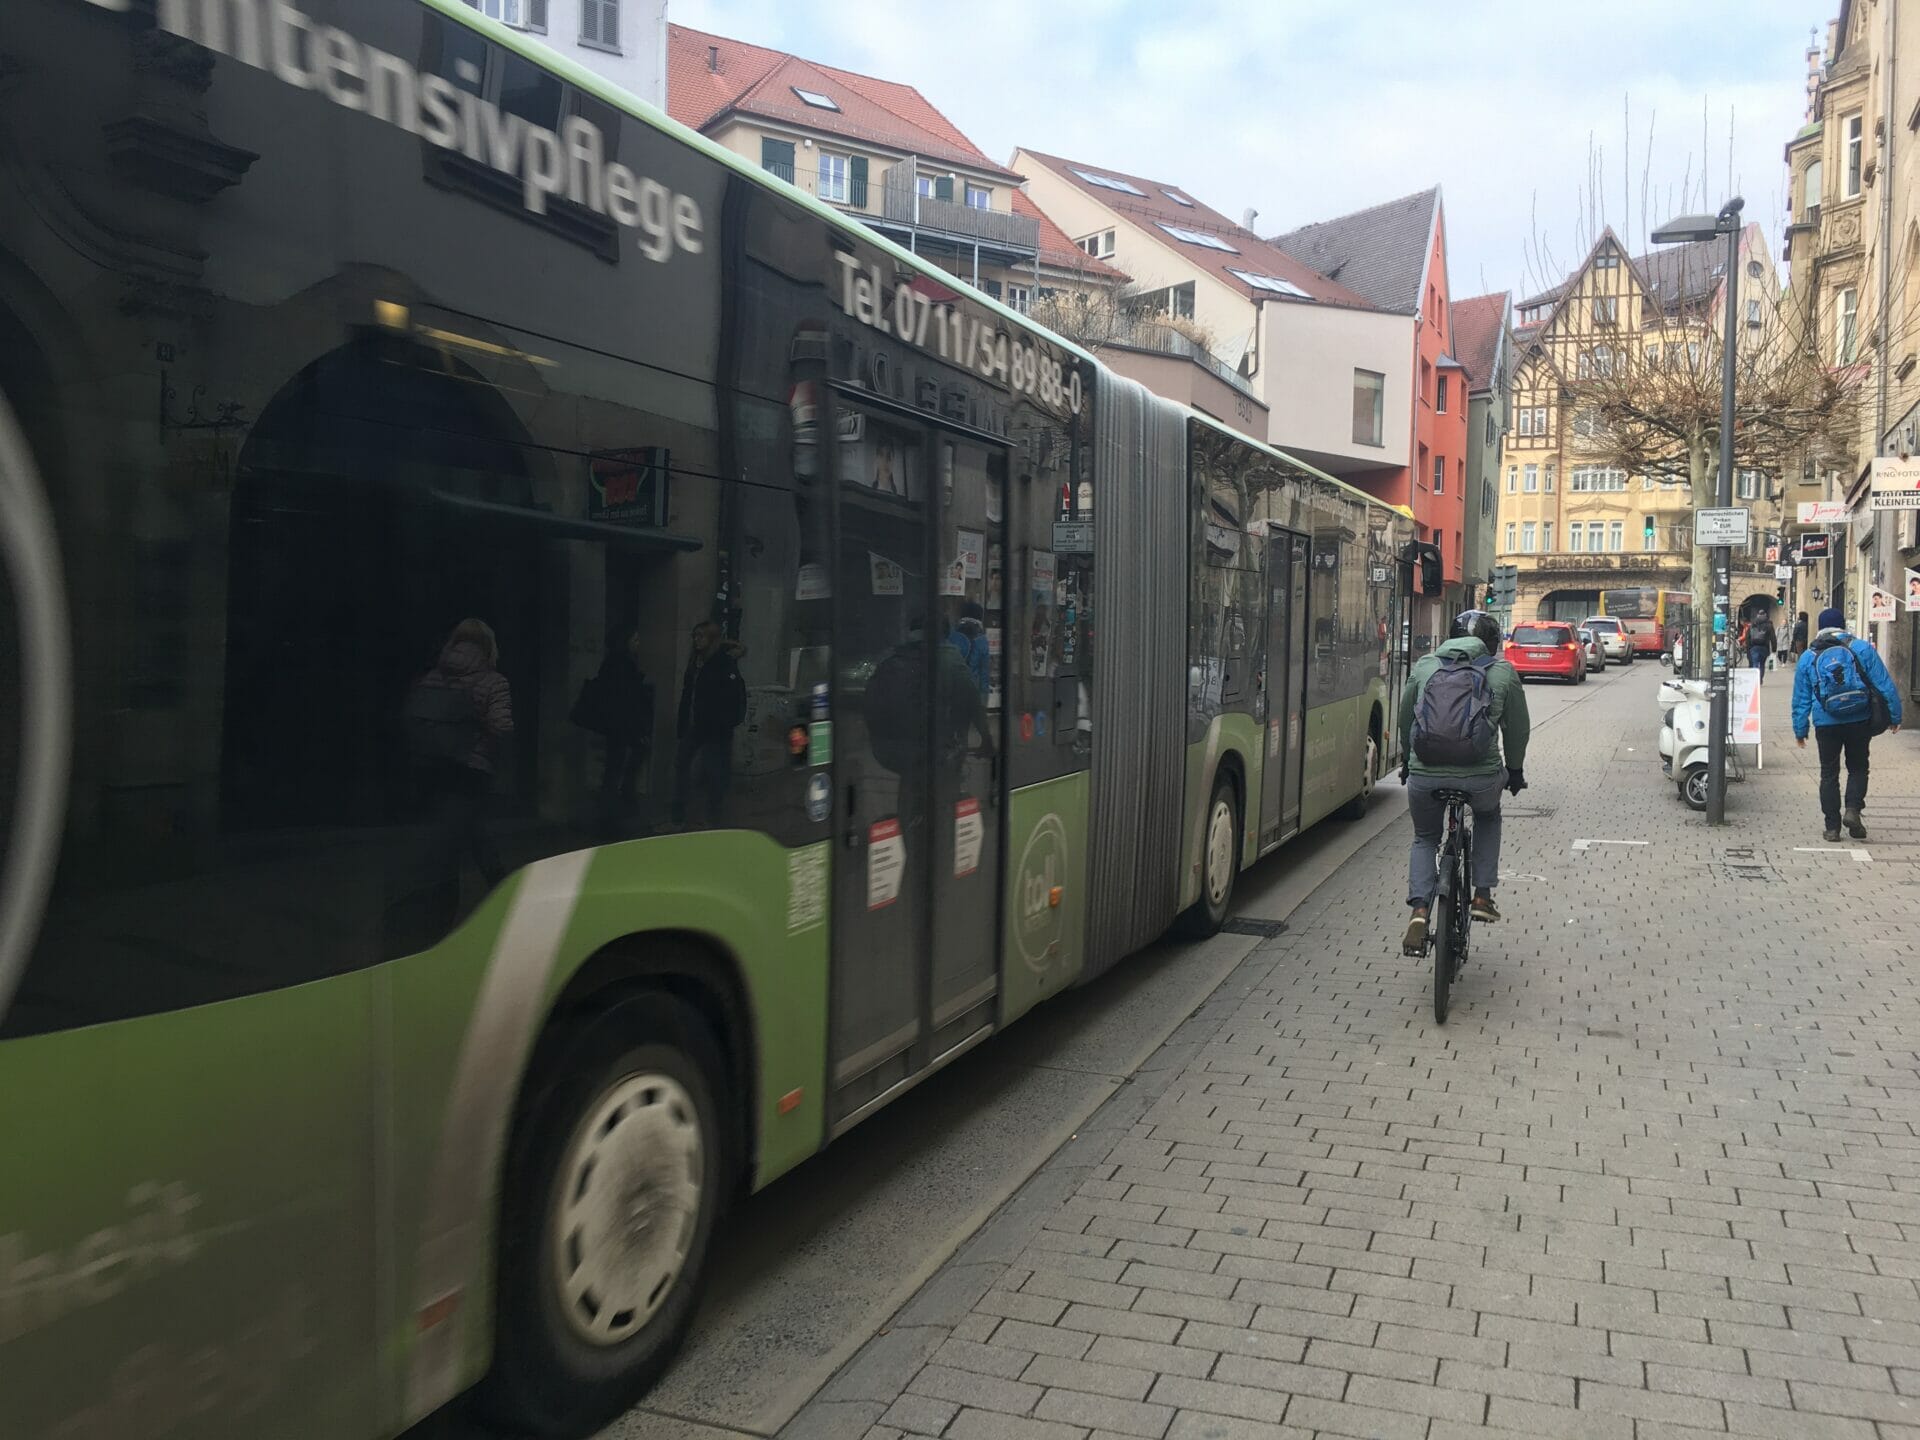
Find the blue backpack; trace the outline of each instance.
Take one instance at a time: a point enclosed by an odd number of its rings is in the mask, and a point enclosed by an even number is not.
[[[1457,767],[1477,764],[1493,753],[1494,729],[1491,714],[1492,690],[1489,674],[1496,657],[1469,659],[1458,656],[1442,656],[1440,667],[1428,678],[1416,703],[1412,732],[1412,747],[1415,757],[1425,765]]]
[[[1874,711],[1874,692],[1852,647],[1852,639],[1829,638],[1815,643],[1813,650],[1812,690],[1827,714],[1836,723],[1854,723],[1872,718]]]

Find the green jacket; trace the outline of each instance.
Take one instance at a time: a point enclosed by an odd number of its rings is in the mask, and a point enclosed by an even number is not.
[[[1401,749],[1411,773],[1450,777],[1496,774],[1504,768],[1522,769],[1531,725],[1522,680],[1505,659],[1495,660],[1488,673],[1491,690],[1491,718],[1499,741],[1484,760],[1472,766],[1431,766],[1423,763],[1412,753],[1411,736],[1416,707],[1428,679],[1438,670],[1443,656],[1482,657],[1487,653],[1481,641],[1470,636],[1447,640],[1415,664],[1401,695],[1398,726]]]

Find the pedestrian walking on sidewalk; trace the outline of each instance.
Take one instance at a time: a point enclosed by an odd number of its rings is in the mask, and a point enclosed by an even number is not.
[[[1791,717],[1798,747],[1805,748],[1810,722],[1820,757],[1819,793],[1827,842],[1838,842],[1843,822],[1852,839],[1867,838],[1861,814],[1867,795],[1870,741],[1884,731],[1898,732],[1902,717],[1901,701],[1894,683],[1873,646],[1846,631],[1843,613],[1831,607],[1820,613],[1818,630],[1796,667]],[[1843,758],[1847,774],[1843,809],[1839,775]]]
[[[1803,611],[1798,614],[1791,631],[1791,652],[1796,663],[1800,655],[1805,652],[1808,643],[1809,619],[1808,613]]]
[[[1474,819],[1471,918],[1486,923],[1500,919],[1491,891],[1497,886],[1501,831],[1500,793],[1504,787],[1516,795],[1526,784],[1522,770],[1531,725],[1523,685],[1513,666],[1501,657],[1500,623],[1488,612],[1467,611],[1453,619],[1448,639],[1414,665],[1402,694],[1398,722],[1414,835],[1409,864],[1408,904],[1413,913],[1402,941],[1405,953],[1420,954],[1425,948],[1429,908],[1438,882],[1437,857],[1446,808],[1435,792],[1451,788],[1468,793]]]
[[[1763,682],[1770,656],[1776,647],[1774,626],[1768,610],[1757,610],[1743,629],[1739,640],[1748,657],[1750,666],[1759,672],[1759,679]]]

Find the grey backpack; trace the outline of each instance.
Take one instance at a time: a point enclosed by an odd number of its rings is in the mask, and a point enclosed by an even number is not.
[[[1412,735],[1413,754],[1425,765],[1454,767],[1471,765],[1486,759],[1492,751],[1494,740],[1490,671],[1494,657],[1471,658],[1444,656],[1438,669],[1428,679],[1416,703]]]

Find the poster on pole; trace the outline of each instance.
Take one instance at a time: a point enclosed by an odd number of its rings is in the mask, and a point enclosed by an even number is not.
[[[1920,572],[1913,569],[1906,569],[1904,573],[1906,584],[1905,591],[1908,614],[1920,613]]]
[[[1742,667],[1732,671],[1732,691],[1729,709],[1729,743],[1754,747],[1756,755],[1756,768],[1764,768],[1760,753],[1762,737],[1761,671],[1753,667]]]
[[[1869,611],[1869,623],[1890,623],[1895,619],[1897,598],[1893,593],[1874,585],[1870,590]]]

